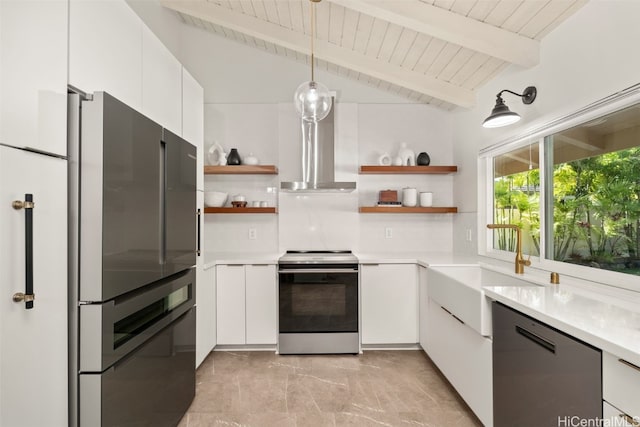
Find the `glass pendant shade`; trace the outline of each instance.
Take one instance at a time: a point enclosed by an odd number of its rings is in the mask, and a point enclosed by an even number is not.
[[[520,115],[516,113],[511,111],[504,103],[503,99],[499,96],[498,96],[495,107],[493,109],[489,117],[485,119],[482,126],[486,128],[495,128],[504,126],[512,124],[520,120]]]
[[[304,121],[318,121],[324,119],[330,112],[332,104],[332,98],[327,87],[320,83],[313,81],[308,81],[301,84],[294,93],[294,104],[296,109]]]

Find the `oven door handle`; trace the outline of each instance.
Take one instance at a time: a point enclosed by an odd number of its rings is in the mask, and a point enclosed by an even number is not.
[[[357,274],[359,269],[346,269],[334,268],[332,269],[282,269],[278,270],[278,273],[301,273],[305,274],[310,273],[340,273]]]

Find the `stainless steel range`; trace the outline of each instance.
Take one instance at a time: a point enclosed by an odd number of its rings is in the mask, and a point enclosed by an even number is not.
[[[359,353],[358,304],[358,259],[349,251],[288,251],[279,261],[279,323],[278,350],[280,354],[316,354]]]

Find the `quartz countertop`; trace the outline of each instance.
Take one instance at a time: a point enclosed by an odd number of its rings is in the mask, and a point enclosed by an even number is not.
[[[205,252],[204,257],[205,261],[204,266],[205,271],[217,265],[226,264],[277,264],[279,259],[283,254],[279,252],[258,252],[254,253],[240,252]]]
[[[605,351],[612,353],[640,366],[640,311],[637,304],[635,310],[627,306],[629,301],[621,298],[617,301],[616,297],[604,296],[568,285],[553,285],[547,284],[542,286],[537,285],[517,287],[503,286],[487,286],[483,288],[486,296],[534,318]]]
[[[449,252],[407,252],[385,253],[369,253],[362,251],[355,253],[360,263],[367,264],[367,263],[392,264],[418,264],[426,267],[430,266],[445,265],[474,265],[478,264],[478,256],[459,255]]]

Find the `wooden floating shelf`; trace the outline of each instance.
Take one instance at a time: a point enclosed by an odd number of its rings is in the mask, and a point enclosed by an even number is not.
[[[367,165],[362,165],[360,168],[360,174],[448,174],[457,172],[457,166],[389,166]]]
[[[238,165],[234,166],[222,165],[204,165],[204,175],[211,174],[258,174],[273,175],[278,174],[278,168],[274,165]]]
[[[363,206],[359,208],[359,213],[402,213],[407,214],[411,213],[426,214],[436,214],[457,213],[458,210],[457,207],[392,207],[367,206]]]
[[[237,207],[205,207],[204,212],[206,214],[277,214],[277,207],[243,207],[245,208]]]

